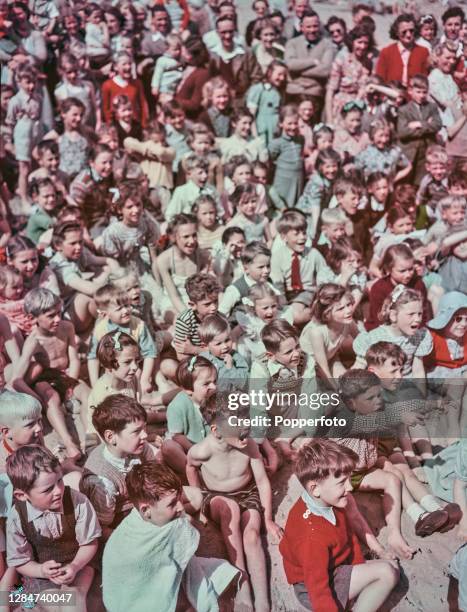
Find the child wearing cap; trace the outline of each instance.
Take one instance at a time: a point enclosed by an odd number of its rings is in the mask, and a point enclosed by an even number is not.
[[[441,297],[438,313],[427,325],[433,340],[433,351],[424,359],[428,378],[433,383],[435,378],[442,384],[443,390],[447,397],[453,400],[447,415],[449,434],[456,438],[460,435],[461,403],[465,389],[465,376],[467,372],[467,295],[458,291],[450,291]]]

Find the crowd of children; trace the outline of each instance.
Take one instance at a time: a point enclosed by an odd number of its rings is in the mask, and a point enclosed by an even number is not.
[[[416,552],[404,533],[400,515],[405,511],[419,538],[455,529],[462,545],[447,570],[458,583],[460,610],[467,610],[467,347],[467,15],[452,1],[423,15],[422,2],[397,3],[389,33],[374,14],[379,2],[350,3],[344,19],[334,16],[325,23],[308,0],[253,0],[254,18],[242,29],[234,0],[108,0],[0,0],[0,572],[1,610],[32,600],[82,610],[104,605],[109,612],[156,609],[163,611],[236,609],[263,612],[274,609],[264,529],[279,548],[283,563],[282,583],[292,585],[296,609],[378,611],[400,579],[397,559],[410,560]],[[272,491],[280,470],[293,470],[302,490],[283,525],[275,523]],[[374,535],[350,493],[359,491],[380,493],[387,530],[387,549]],[[215,523],[225,544],[226,560],[201,557],[205,521]],[[443,450],[437,455],[435,431],[443,433]]]

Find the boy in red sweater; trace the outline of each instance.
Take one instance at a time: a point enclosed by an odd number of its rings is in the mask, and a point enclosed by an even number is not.
[[[351,489],[350,476],[357,462],[357,456],[353,451],[330,440],[313,439],[299,449],[294,471],[304,488],[302,496],[292,508],[288,516],[284,534],[279,546],[288,583],[293,585],[296,597],[305,608],[317,612],[336,612],[347,609],[349,602],[355,600],[352,608],[354,612],[377,612],[399,580],[398,570],[391,562],[383,560],[365,561],[356,536],[348,522],[346,507]]]

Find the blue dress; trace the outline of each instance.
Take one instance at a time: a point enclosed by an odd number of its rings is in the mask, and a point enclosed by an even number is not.
[[[281,95],[279,91],[269,83],[255,83],[248,91],[246,95],[246,104],[255,116],[255,120],[258,136],[263,136],[267,145],[273,140],[276,135],[279,119],[279,111],[281,104]]]
[[[280,137],[273,139],[268,148],[271,158],[275,164],[275,171],[273,185],[276,191],[287,207],[294,207],[303,190],[304,177],[303,164],[303,140],[302,136],[290,137],[282,135]]]

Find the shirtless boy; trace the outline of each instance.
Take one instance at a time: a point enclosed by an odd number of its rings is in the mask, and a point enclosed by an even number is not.
[[[260,531],[263,511],[266,530],[278,539],[282,537],[282,530],[272,519],[272,507],[271,488],[257,444],[249,436],[249,428],[229,426],[228,419],[233,413],[226,407],[218,405],[217,410],[204,413],[212,431],[203,441],[192,446],[188,453],[187,474],[189,485],[202,487],[206,491],[201,512],[219,524],[228,552],[229,560],[243,572],[243,582],[240,588],[237,603],[257,612],[265,612],[270,610],[265,554],[261,544]],[[251,591],[250,580],[253,588],[254,604]],[[248,580],[247,564],[250,576]]]
[[[67,428],[62,403],[73,395],[81,404],[81,410],[86,411],[89,388],[84,382],[78,380],[80,364],[76,346],[74,325],[70,322],[61,320],[61,300],[48,289],[39,288],[29,291],[24,300],[25,311],[34,317],[36,326],[26,340],[22,350],[20,359],[14,369],[14,380],[24,379],[34,388],[37,397],[46,408],[46,415],[51,425],[63,442],[67,454],[70,459],[77,459],[81,454]]]

